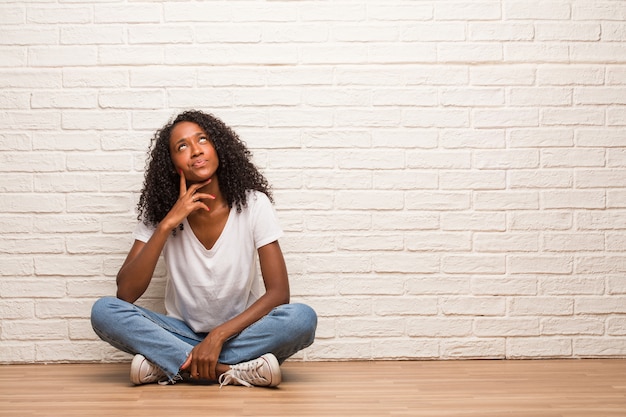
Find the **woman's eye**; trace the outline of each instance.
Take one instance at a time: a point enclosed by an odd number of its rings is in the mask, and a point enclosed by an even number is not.
[[[203,143],[208,141],[208,138],[204,137],[200,137],[199,140],[200,143]]]
[[[179,151],[180,151],[184,150],[187,146],[186,144],[180,144],[177,149]]]

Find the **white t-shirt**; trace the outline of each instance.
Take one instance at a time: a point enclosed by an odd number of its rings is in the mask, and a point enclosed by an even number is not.
[[[169,273],[169,277],[166,288],[165,303],[167,314],[184,321],[196,332],[209,332],[217,326],[229,320],[242,312],[257,300],[264,292],[264,286],[257,273],[257,249],[278,239],[283,234],[274,209],[268,197],[262,192],[252,191],[247,194],[247,206],[238,214],[236,207],[232,207],[222,233],[212,248],[208,250],[197,238],[186,219],[183,222],[183,231],[177,229],[176,235],[170,235],[163,249],[163,254]],[[133,235],[135,239],[147,242],[154,232],[155,228],[146,225],[140,221]]]

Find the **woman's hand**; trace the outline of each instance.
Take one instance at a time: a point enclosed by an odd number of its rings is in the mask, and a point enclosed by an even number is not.
[[[204,340],[194,347],[185,362],[180,368],[189,371],[192,379],[217,380],[218,376],[216,368],[218,364],[219,356],[222,350],[223,342],[216,336],[212,336],[215,331],[208,334]]]
[[[209,207],[201,200],[205,199],[210,199],[214,200],[216,197],[210,194],[197,191],[211,182],[210,178],[203,182],[194,184],[187,188],[186,180],[184,175],[183,170],[179,171],[180,179],[179,198],[175,204],[168,213],[161,223],[165,225],[170,229],[174,229],[177,226],[194,211],[203,209],[209,211]]]

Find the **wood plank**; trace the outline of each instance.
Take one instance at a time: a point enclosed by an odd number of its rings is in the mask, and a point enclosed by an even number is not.
[[[33,416],[85,416],[89,415],[142,416],[178,415],[191,416],[299,416],[394,416],[569,417],[626,417],[626,359],[606,360],[484,361],[384,361],[360,362],[288,362],[283,365],[283,383],[275,389],[228,386],[221,389],[216,385],[204,386],[185,384],[170,386],[148,385],[133,387],[128,380],[129,364],[0,365],[0,417]]]

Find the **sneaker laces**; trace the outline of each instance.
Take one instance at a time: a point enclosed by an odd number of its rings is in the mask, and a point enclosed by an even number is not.
[[[163,378],[157,381],[158,384],[163,386],[168,385],[173,385],[180,381],[183,381],[183,377],[179,374],[177,374],[171,379],[170,379],[166,376]]]
[[[231,369],[222,374],[217,380],[220,384],[220,388],[225,385],[236,383],[247,387],[251,387],[254,385],[260,385],[268,382],[264,377],[259,374],[258,370],[263,364],[263,362],[257,360],[235,365],[231,365]]]

